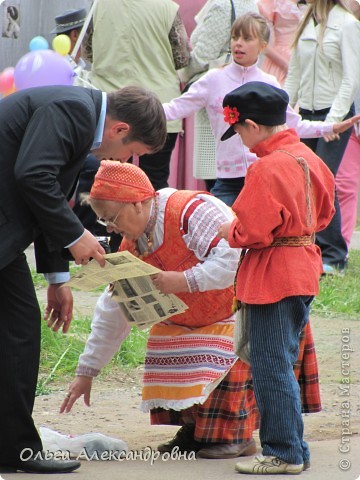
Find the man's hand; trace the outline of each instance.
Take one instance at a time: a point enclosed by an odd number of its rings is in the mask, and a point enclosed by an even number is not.
[[[95,259],[102,268],[105,264],[104,256],[106,252],[94,236],[86,229],[83,235],[72,247],[68,247],[74,259],[76,264],[80,265],[84,265],[88,263],[91,258]]]
[[[52,328],[56,333],[62,326],[63,333],[66,333],[69,329],[72,318],[73,298],[70,287],[63,287],[64,283],[55,283],[48,286],[47,293],[47,302],[44,315],[44,319],[48,321],[48,327]]]
[[[224,223],[218,228],[218,232],[217,236],[226,240],[228,240],[228,236],[230,228],[232,224],[232,222],[225,222],[227,223]]]
[[[352,127],[360,121],[360,114],[359,114],[341,122],[335,123],[333,127],[333,133],[325,136],[324,137],[325,142],[329,142],[335,140],[339,140],[340,137],[339,134],[342,133]]]
[[[163,271],[156,274],[151,277],[153,282],[155,286],[161,293],[168,294],[183,292],[187,292],[189,291],[187,283],[185,276],[183,272],[169,271]]]
[[[78,398],[82,395],[84,395],[84,401],[85,405],[90,406],[90,396],[92,385],[92,377],[82,376],[76,376],[72,383],[70,384],[68,393],[62,403],[60,407],[60,413],[66,413],[70,412],[73,405]]]

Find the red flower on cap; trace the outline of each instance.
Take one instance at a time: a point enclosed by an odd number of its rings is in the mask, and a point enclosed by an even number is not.
[[[224,118],[225,122],[229,123],[231,125],[238,123],[240,117],[240,113],[237,109],[236,107],[225,106],[223,110]]]

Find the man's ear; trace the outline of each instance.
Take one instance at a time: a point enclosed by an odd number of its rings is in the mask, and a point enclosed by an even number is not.
[[[110,135],[113,137],[120,135],[125,138],[128,134],[130,130],[130,127],[128,123],[122,122],[117,121],[113,123],[110,128]]]

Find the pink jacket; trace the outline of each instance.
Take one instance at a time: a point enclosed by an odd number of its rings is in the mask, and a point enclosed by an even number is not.
[[[224,122],[222,102],[225,95],[239,86],[251,81],[260,81],[280,87],[276,78],[262,71],[256,64],[250,67],[243,67],[233,62],[228,66],[217,69],[213,69],[208,72],[192,85],[186,93],[174,99],[168,103],[163,104],[167,120],[172,120],[186,117],[202,108],[206,109],[215,138],[216,148],[216,169],[218,178],[229,178],[244,177],[248,168],[257,158],[255,154],[250,152],[248,148],[244,146],[238,134],[223,143],[219,140],[229,125]],[[300,138],[317,138],[332,132],[333,123],[325,122],[312,122],[304,120],[289,106],[287,113],[287,125],[291,128],[295,128]]]

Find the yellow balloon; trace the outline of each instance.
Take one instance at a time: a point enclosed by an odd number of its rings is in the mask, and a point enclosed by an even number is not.
[[[71,47],[71,43],[70,39],[67,35],[63,34],[60,34],[55,37],[52,42],[52,46],[54,50],[58,53],[63,56],[67,55],[70,51]]]

